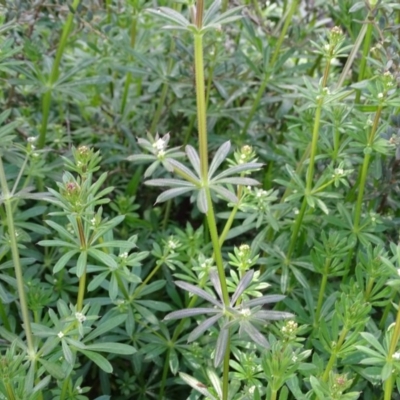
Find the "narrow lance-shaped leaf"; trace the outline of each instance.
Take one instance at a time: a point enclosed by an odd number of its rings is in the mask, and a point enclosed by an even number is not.
[[[240,281],[231,299],[231,305],[232,307],[241,294],[242,294],[252,281],[254,273],[254,270],[249,270],[243,277]]]
[[[193,285],[183,281],[177,281],[176,280],[175,285],[183,289],[192,293],[217,306],[217,307],[221,307],[221,303],[216,299],[202,289],[199,288]]]
[[[193,316],[207,314],[220,313],[220,310],[218,310],[210,308],[192,308],[190,309],[184,309],[172,312],[168,314],[164,317],[164,320],[180,319]]]
[[[188,338],[188,342],[192,342],[198,338],[207,330],[212,326],[222,317],[222,313],[218,313],[218,314],[214,316],[207,319],[197,326],[190,334]]]
[[[265,338],[252,324],[247,321],[243,321],[240,325],[241,331],[242,331],[246,332],[251,339],[257,344],[263,347],[268,348],[269,348],[269,344],[268,342]]]
[[[231,146],[231,145],[230,141],[227,141],[220,146],[215,154],[215,155],[210,165],[208,175],[210,181],[215,172],[218,168],[223,162],[226,158],[230,150]]]
[[[156,200],[156,203],[161,203],[184,194],[192,191],[196,189],[192,187],[185,187],[183,188],[173,188],[165,191],[158,196]]]
[[[217,181],[222,178],[237,174],[246,171],[251,171],[260,169],[263,165],[264,164],[258,163],[244,163],[246,164],[242,164],[235,166],[231,167],[225,170],[213,178],[213,181]]]
[[[284,299],[286,296],[282,295],[267,295],[258,298],[243,302],[243,306],[250,308],[256,306],[272,303],[275,303],[280,301]]]
[[[208,398],[206,399],[214,400],[218,400],[207,390],[206,386],[196,379],[184,373],[180,373],[179,376],[190,386],[202,394]]]
[[[188,145],[187,145],[185,149],[188,158],[195,171],[199,177],[201,176],[200,165],[200,160],[199,156],[197,152],[192,146]]]
[[[168,161],[171,166],[172,164],[172,166],[177,174],[181,173],[183,178],[191,182],[199,185],[200,184],[199,177],[193,174],[193,172],[183,164],[178,161],[173,159],[169,159]]]
[[[220,283],[219,277],[216,271],[211,271],[209,275],[210,277],[210,279],[214,287],[214,288],[222,302],[223,302],[223,298],[222,291]]]
[[[215,0],[207,10],[205,13],[203,20],[203,25],[206,26],[219,11],[221,6],[221,0]]]
[[[225,329],[223,327],[220,331],[217,341],[216,345],[214,363],[214,367],[217,368],[221,363],[227,350],[227,346],[229,335],[229,329]]]
[[[223,187],[223,186],[216,185],[212,185],[211,184],[210,189],[218,194],[224,199],[229,202],[236,204],[240,201],[239,200],[236,195],[229,190]]]
[[[193,187],[195,186],[191,183],[184,180],[178,179],[165,179],[161,178],[163,179],[154,179],[146,181],[145,184],[149,186],[167,187]]]
[[[217,182],[223,184],[230,184],[248,186],[253,186],[260,185],[260,182],[254,179],[246,177],[241,177],[237,176],[239,177],[234,177],[224,178],[216,180],[213,180],[213,182]]]
[[[197,205],[200,211],[201,212],[205,214],[208,212],[208,208],[207,197],[206,192],[204,188],[203,188],[199,190],[197,197]]]
[[[181,14],[174,10],[170,8],[164,7],[160,7],[156,10],[153,9],[147,10],[151,13],[163,19],[173,22],[178,25],[183,27],[187,27],[191,23],[189,21],[184,18]]]
[[[294,316],[293,314],[286,312],[267,310],[260,310],[253,314],[253,318],[258,318],[262,320],[279,320],[287,318],[293,318]]]

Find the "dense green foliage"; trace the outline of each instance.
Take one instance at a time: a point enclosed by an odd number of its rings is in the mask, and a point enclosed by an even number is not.
[[[400,5],[390,1],[316,0],[238,1],[184,0],[27,1],[5,0],[0,7],[0,105],[0,399],[14,400],[81,399],[260,399],[277,400],[338,399],[391,400],[400,390],[400,244],[399,162],[400,158]]]

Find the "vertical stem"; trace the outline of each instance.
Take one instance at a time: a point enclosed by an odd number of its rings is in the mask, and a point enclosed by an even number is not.
[[[53,63],[47,90],[44,94],[42,100],[42,123],[38,141],[38,148],[41,149],[44,147],[45,143],[49,115],[51,102],[52,92],[53,87],[57,80],[58,79],[60,62],[66,45],[69,34],[71,30],[74,16],[74,12],[71,11],[70,11],[63,29],[59,45],[57,49],[56,55]],[[75,12],[81,0],[74,0],[71,8]]]
[[[14,265],[15,275],[17,283],[18,296],[19,296],[21,311],[25,334],[27,342],[28,352],[28,358],[33,358],[35,353],[28,308],[25,292],[22,269],[16,235],[10,194],[4,170],[1,153],[0,156],[0,185],[2,189],[5,209],[7,218],[7,225],[10,242],[11,251]]]
[[[136,6],[134,6],[131,28],[130,43],[130,48],[134,48],[136,40],[137,32],[137,13]],[[129,92],[129,87],[132,80],[132,73],[128,72],[126,76],[121,107],[121,113],[122,115],[124,111],[126,106],[128,94]],[[132,63],[132,57],[130,57],[130,63]]]
[[[86,285],[86,278],[87,272],[85,266],[85,271],[79,279],[78,297],[77,300],[77,310],[78,312],[82,310],[83,306],[83,302],[85,293]],[[77,217],[77,221],[80,243],[81,247],[85,252],[86,250],[86,242],[82,220],[80,216]]]
[[[303,219],[307,205],[306,197],[304,197],[302,203],[301,208],[298,215],[297,216],[293,230],[286,258],[288,262],[290,260],[296,245],[298,234],[300,230]]]
[[[395,353],[398,343],[400,336],[400,305],[399,303],[397,314],[395,325],[391,340],[387,357],[389,362],[392,362],[393,358],[393,354]],[[385,382],[384,387],[384,400],[389,400],[392,398],[392,394],[394,381],[394,374],[393,371]]]
[[[358,194],[355,213],[353,229],[354,233],[358,233],[361,214],[362,209],[363,197],[367,178],[368,170],[371,154],[367,153],[364,158],[361,173],[360,182],[358,188]],[[367,145],[369,148],[373,144],[377,130],[382,110],[382,105],[380,105],[377,110],[368,140]]]
[[[312,141],[311,144],[311,151],[309,165],[307,173],[306,182],[306,195],[310,194],[312,187],[314,171],[315,163],[315,159],[317,152],[317,147],[319,136],[319,129],[322,110],[323,101],[321,98],[318,102],[315,117]]]
[[[273,69],[279,55],[283,41],[285,37],[293,16],[297,8],[298,0],[293,0],[289,11],[287,16],[283,27],[277,42],[275,45],[275,50],[271,60],[268,64],[268,72],[266,69],[264,72],[264,78],[260,86],[255,99],[253,103],[252,107],[246,120],[243,128],[240,135],[245,135],[257,109],[261,100],[263,94],[271,76],[271,69]]]
[[[345,327],[343,327],[340,336],[336,345],[332,352],[324,373],[322,379],[324,382],[328,382],[329,374],[333,367],[335,363],[337,358],[337,354],[338,354],[344,342],[348,332],[348,329]]]
[[[197,33],[194,35],[195,45],[195,63],[196,85],[197,114],[198,120],[199,149],[199,153],[201,166],[201,176],[203,183],[207,180],[208,174],[208,142],[206,120],[205,90],[204,79],[203,47],[202,39],[203,37],[201,33]]]
[[[314,329],[316,329],[317,328],[321,310],[322,308],[323,300],[325,292],[327,281],[328,280],[329,268],[331,263],[331,259],[327,259],[325,263],[325,264],[322,281],[321,283],[317,306],[315,314],[314,323]]]
[[[362,81],[365,77],[366,71],[367,58],[369,53],[371,44],[373,28],[372,20],[372,16],[369,14],[367,17],[367,29],[366,31],[362,55],[359,68],[358,82]],[[359,88],[356,92],[355,102],[356,104],[360,103],[361,91]]]
[[[200,165],[200,169],[202,188],[205,192],[208,209],[206,216],[214,252],[214,257],[217,267],[223,299],[225,305],[229,305],[229,298],[221,250],[211,196],[208,179],[208,143],[207,134],[206,111],[205,92],[204,73],[203,50],[203,34],[201,31],[204,5],[202,0],[197,0],[196,23],[198,30],[194,35],[195,64],[196,84],[196,92],[198,127]],[[226,352],[223,365],[223,377],[222,400],[228,400],[229,376],[229,361],[230,349],[228,345]]]
[[[0,317],[3,324],[6,329],[11,332],[11,328],[7,314],[3,303],[0,300]]]

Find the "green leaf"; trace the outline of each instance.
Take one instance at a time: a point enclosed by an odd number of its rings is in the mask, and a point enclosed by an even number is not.
[[[177,188],[169,189],[160,194],[157,198],[156,203],[161,203],[184,194],[192,191],[196,189],[195,187],[191,187],[189,188]]]
[[[99,354],[95,352],[86,350],[79,350],[79,351],[92,361],[100,368],[105,372],[109,374],[113,372],[113,370],[112,366],[108,360],[106,358]]]
[[[64,371],[60,365],[46,360],[42,358],[38,358],[39,363],[45,368],[48,373],[56,379],[59,380],[63,380],[66,376]]]
[[[118,265],[116,261],[109,255],[103,252],[93,248],[92,248],[88,250],[89,254],[108,267],[112,269],[118,269]]]
[[[88,350],[98,352],[104,352],[116,354],[129,355],[135,354],[137,350],[132,346],[126,344],[110,342],[105,342],[103,343],[99,343],[87,345],[85,346],[85,350]]]
[[[360,335],[371,345],[382,355],[386,357],[386,352],[382,345],[379,342],[371,333],[366,332],[362,332]]]
[[[60,258],[54,266],[53,269],[53,274],[55,274],[61,271],[72,257],[79,252],[77,251],[79,250],[70,250]]]
[[[109,318],[104,318],[105,320],[102,319],[96,329],[91,332],[87,335],[86,335],[84,340],[86,341],[90,341],[98,337],[111,330],[112,330],[121,324],[126,320],[127,316],[126,314],[122,314]]]
[[[60,240],[43,240],[37,243],[41,246],[52,247],[58,247],[65,248],[63,247],[72,248],[76,248],[77,246],[78,245],[68,242],[67,242]]]
[[[75,358],[71,350],[66,341],[67,340],[61,340],[62,345],[62,349],[64,357],[66,362],[72,366],[74,365],[75,359]]]
[[[110,273],[109,271],[105,271],[98,275],[93,278],[90,282],[87,288],[87,289],[89,292],[94,290],[100,286],[104,281]]]
[[[80,278],[86,272],[87,262],[87,251],[82,251],[78,259],[76,268],[76,275]]]
[[[224,162],[228,155],[231,147],[231,145],[230,141],[227,141],[220,146],[215,154],[213,159],[210,165],[208,173],[209,181],[212,177],[220,165]]]
[[[170,8],[164,7],[160,7],[156,9],[158,10],[153,9],[149,9],[148,12],[152,13],[152,14],[157,16],[170,22],[172,22],[179,26],[187,28],[186,27],[191,24],[190,23],[189,21],[184,18],[181,14],[174,10]]]

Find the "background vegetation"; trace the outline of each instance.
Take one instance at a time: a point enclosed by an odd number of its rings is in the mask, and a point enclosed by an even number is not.
[[[269,399],[396,399],[400,390],[400,306],[399,187],[400,131],[399,102],[400,5],[386,0],[272,1],[183,0],[25,1],[1,1],[0,54],[0,221],[0,399]]]

